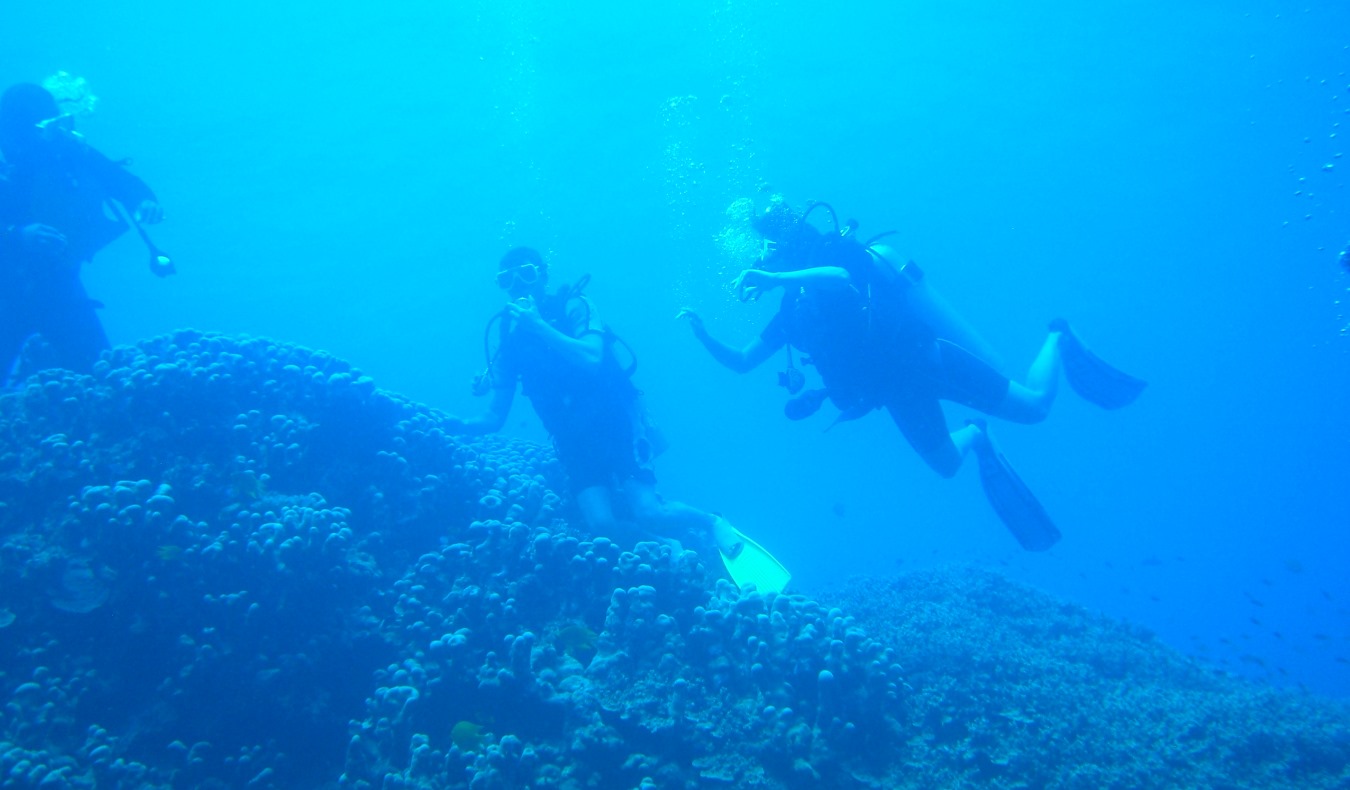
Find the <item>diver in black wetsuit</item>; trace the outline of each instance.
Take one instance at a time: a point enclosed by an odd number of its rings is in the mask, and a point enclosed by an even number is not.
[[[71,118],[62,114],[53,96],[39,85],[15,84],[0,97],[0,151],[5,159],[0,168],[0,382],[7,378],[28,337],[39,334],[51,349],[50,364],[79,372],[90,372],[100,352],[110,345],[95,311],[99,304],[88,297],[80,279],[80,266],[127,229],[126,213],[131,211],[136,223],[158,223],[163,217],[156,196],[143,181],[87,144],[71,127]],[[161,277],[173,271],[168,258],[152,256],[152,270]]]
[[[1055,397],[1061,368],[1077,393],[1104,408],[1119,408],[1134,400],[1146,384],[1105,364],[1079,342],[1063,321],[1057,319],[1023,382],[1011,381],[990,363],[995,357],[983,339],[933,291],[921,270],[875,239],[865,243],[855,239],[856,222],[819,232],[806,220],[815,208],[834,209],[816,203],[800,216],[777,197],[753,225],[765,242],[759,267],[742,272],[733,285],[742,299],[753,299],[779,287],[785,290],[780,310],[758,338],[738,350],[712,338],[695,312],[684,310],[696,337],[720,363],[741,373],[756,367],[784,346],[800,350],[818,370],[825,388],[796,394],[785,410],[793,420],[810,416],[827,396],[841,411],[840,419],[853,419],[885,407],[908,442],[934,470],[948,478],[956,473],[969,450],[977,452],[983,486],[994,509],[1026,549],[1044,551],[1060,539],[1059,531],[992,442],[983,419],[949,432],[940,401],[954,401],[991,416],[1024,424],[1043,421]],[[783,381],[794,391],[800,388],[800,373],[790,367]]]
[[[465,420],[449,418],[450,432],[477,436],[499,430],[507,419],[518,384],[552,437],[558,458],[566,471],[577,504],[593,533],[609,537],[635,529],[667,538],[691,536],[706,546],[711,541],[730,558],[740,554],[745,545],[725,518],[658,496],[651,462],[664,447],[646,417],[640,393],[631,379],[634,364],[625,344],[600,322],[582,291],[586,283],[549,290],[547,266],[538,251],[523,247],[511,250],[501,259],[497,280],[510,299],[498,317],[499,344],[475,386],[481,394],[491,391],[492,399],[483,416]]]

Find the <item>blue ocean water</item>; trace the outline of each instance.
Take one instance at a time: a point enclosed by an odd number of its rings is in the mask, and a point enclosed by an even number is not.
[[[520,243],[541,248],[562,280],[589,274],[596,308],[640,355],[639,383],[672,445],[657,465],[663,493],[724,514],[775,552],[806,590],[955,561],[983,564],[1060,597],[1155,630],[1163,641],[1239,673],[1340,698],[1350,694],[1350,534],[1345,492],[1350,463],[1350,274],[1337,262],[1350,239],[1345,152],[1350,120],[1350,11],[1338,3],[942,5],[863,3],[832,7],[765,0],[647,4],[445,3],[202,6],[154,1],[127,8],[61,1],[9,8],[0,81],[7,85],[65,71],[87,78],[100,103],[80,129],[99,150],[122,157],[159,192],[168,218],[154,236],[180,263],[176,278],[150,278],[133,237],[108,248],[84,274],[114,344],[187,328],[265,336],[325,350],[350,361],[386,388],[455,415],[479,411],[467,382],[482,365],[482,328],[502,299],[491,278],[501,252]],[[828,413],[798,424],[783,419],[776,360],[741,378],[716,367],[674,315],[684,305],[699,309],[719,338],[746,341],[767,321],[773,305],[737,303],[727,286],[742,264],[716,242],[732,200],[762,196],[766,184],[796,203],[825,199],[869,233],[886,230],[1019,373],[1031,361],[1051,317],[1065,315],[1105,358],[1152,383],[1138,404],[1107,414],[1064,391],[1045,424],[994,426],[1001,446],[1065,532],[1062,545],[1042,556],[1021,552],[984,502],[973,468],[944,481],[923,466],[882,413],[826,431]],[[544,434],[521,401],[507,431],[529,439]]]

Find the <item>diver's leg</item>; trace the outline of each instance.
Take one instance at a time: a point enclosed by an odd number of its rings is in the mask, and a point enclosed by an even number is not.
[[[920,321],[933,330],[937,337],[946,339],[971,353],[992,367],[1001,371],[1006,369],[1000,356],[994,348],[978,330],[951,306],[941,294],[935,290],[926,276],[905,292],[906,306]]]
[[[655,480],[640,474],[625,481],[623,492],[634,521],[653,532],[667,538],[678,540],[692,539],[699,545],[711,545],[718,516],[678,501],[666,500],[656,491]]]
[[[936,398],[908,398],[894,400],[886,408],[910,445],[932,469],[945,478],[953,477],[960,468],[964,457],[979,436],[978,428],[969,425],[955,431],[948,432],[944,413],[940,403]]]
[[[604,485],[592,485],[579,490],[575,495],[575,500],[589,529],[596,535],[615,538],[622,529],[614,513],[610,490]]]
[[[110,344],[97,313],[98,303],[89,299],[82,284],[76,279],[64,286],[60,300],[44,316],[40,333],[53,349],[56,365],[75,372],[90,373],[101,352],[109,348]]]
[[[1025,384],[1012,381],[1004,398],[989,414],[993,416],[1021,423],[1036,423],[1045,419],[1056,397],[1061,366],[1061,357],[1059,349],[1060,332],[1051,331],[1028,371]]]
[[[588,527],[598,533],[613,527],[617,520],[615,517],[609,489],[602,485],[593,485],[579,490],[575,495],[575,500]]]

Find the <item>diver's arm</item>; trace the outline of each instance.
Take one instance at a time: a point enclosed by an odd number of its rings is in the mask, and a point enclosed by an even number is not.
[[[848,271],[841,267],[817,267],[798,271],[782,272],[772,274],[773,279],[781,285],[791,285],[808,286],[829,289],[838,289],[847,287],[850,283],[850,277]]]
[[[757,338],[742,348],[735,348],[720,341],[710,335],[699,316],[691,310],[686,309],[679,315],[688,318],[694,335],[720,364],[738,373],[745,373],[760,365],[784,345],[785,339],[773,323]]]
[[[558,354],[568,363],[586,369],[598,368],[602,361],[604,352],[604,341],[602,332],[587,306],[579,317],[584,317],[584,325],[578,327],[580,334],[574,337],[561,331],[543,318],[533,299],[523,299],[508,303],[506,307],[510,318],[514,320],[515,331],[529,332],[542,339],[546,346]]]
[[[486,411],[477,417],[467,419],[449,418],[447,427],[452,434],[477,436],[496,432],[502,428],[511,410],[516,388],[515,378],[510,376],[507,381],[493,387],[491,400]]]
[[[749,300],[754,301],[768,292],[780,287],[797,286],[825,290],[841,290],[852,285],[847,270],[840,267],[817,267],[796,271],[772,272],[760,269],[749,269],[742,272],[732,283],[732,289],[742,301]]]
[[[515,331],[529,332],[542,339],[549,348],[557,353],[568,363],[586,369],[597,369],[602,362],[604,351],[604,340],[601,331],[592,319],[588,319],[579,337],[573,337],[557,329],[542,317],[533,299],[522,299],[507,304],[508,316],[515,321]]]
[[[159,208],[157,196],[145,181],[129,171],[123,164],[114,161],[92,147],[86,147],[86,154],[90,167],[108,194],[119,202],[141,222],[155,223],[162,219],[162,212]]]
[[[603,358],[604,346],[603,336],[597,332],[588,332],[577,338],[573,338],[546,324],[540,332],[546,344],[561,355],[567,362],[587,369],[598,368]]]

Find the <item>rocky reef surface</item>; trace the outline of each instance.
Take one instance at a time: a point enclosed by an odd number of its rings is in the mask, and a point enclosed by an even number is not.
[[[0,402],[0,787],[703,788],[853,788],[1350,787],[1350,716],[1342,705],[1261,688],[1208,671],[1136,631],[979,571],[957,570],[859,582],[814,599],[738,592],[693,554],[650,542],[627,547],[577,530],[550,450],[501,438],[466,443],[445,434],[439,414],[387,392],[340,360],[288,344],[184,331],[111,352],[90,377],[46,370]]]

